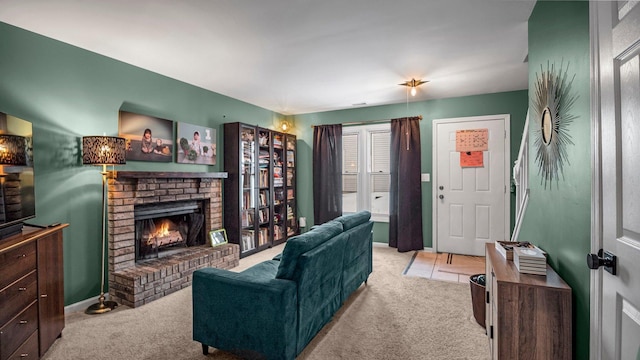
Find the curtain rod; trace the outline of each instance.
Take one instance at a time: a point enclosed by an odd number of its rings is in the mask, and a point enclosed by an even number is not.
[[[363,121],[342,123],[341,125],[346,126],[362,125],[371,124],[382,123],[386,123],[391,121],[391,119],[380,119],[382,120]],[[422,115],[418,115],[417,117],[420,121],[421,120],[423,119]],[[311,125],[311,129],[315,127],[315,125]],[[408,118],[410,117],[406,117],[404,118]]]

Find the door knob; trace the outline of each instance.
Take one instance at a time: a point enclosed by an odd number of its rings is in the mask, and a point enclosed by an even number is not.
[[[593,270],[597,269],[603,265],[605,270],[613,275],[616,275],[617,266],[617,257],[611,253],[602,249],[600,249],[597,254],[587,254],[587,264],[589,268]]]
[[[444,195],[440,194],[442,195],[439,195],[439,199],[444,199]]]
[[[444,189],[444,186],[439,186],[439,189],[442,190]]]

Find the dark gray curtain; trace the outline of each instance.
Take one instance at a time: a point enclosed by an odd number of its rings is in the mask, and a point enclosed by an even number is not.
[[[314,219],[316,224],[320,224],[331,220],[342,215],[342,124],[335,125],[314,126],[313,155],[313,184],[314,206]]]
[[[391,135],[390,174],[391,178],[390,191],[389,246],[397,248],[398,252],[403,252],[423,249],[422,212],[421,179],[421,155],[419,117],[391,119]]]

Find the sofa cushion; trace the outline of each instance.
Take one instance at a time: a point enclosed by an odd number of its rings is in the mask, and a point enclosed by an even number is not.
[[[315,228],[311,231],[288,239],[282,254],[276,277],[280,279],[292,279],[296,268],[298,257],[307,251],[311,250],[335,236],[341,233],[343,228],[341,222],[330,221]]]
[[[356,213],[341,216],[333,220],[342,223],[344,231],[346,231],[370,220],[371,214],[369,211],[364,210]]]

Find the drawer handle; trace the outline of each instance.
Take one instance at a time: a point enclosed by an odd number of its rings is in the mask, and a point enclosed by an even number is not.
[[[49,296],[46,294],[41,294],[41,296],[40,294],[41,298],[46,298]]]
[[[21,291],[25,291],[28,289],[25,287],[19,287],[18,290]]]
[[[19,355],[21,356],[19,357],[24,358],[29,357],[29,354],[27,353],[23,353]]]
[[[21,324],[26,324],[29,322],[26,320],[22,320],[18,323]]]
[[[27,257],[26,256],[26,254],[21,254],[23,255],[18,255],[17,257],[18,259],[23,258]]]

